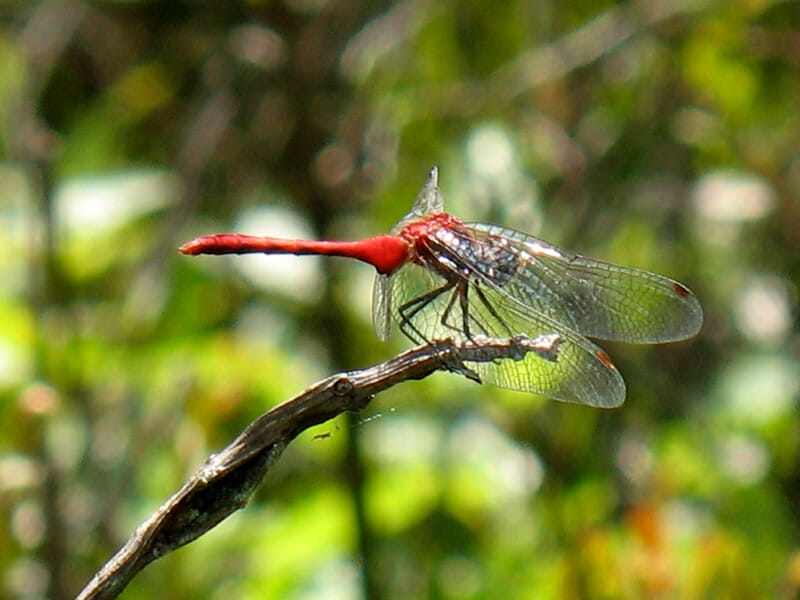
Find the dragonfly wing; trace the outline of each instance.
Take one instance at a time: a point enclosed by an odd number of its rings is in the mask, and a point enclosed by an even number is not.
[[[392,312],[407,335],[432,340],[449,338],[464,341],[485,337],[503,339],[523,335],[529,338],[558,334],[562,341],[554,358],[550,360],[534,352],[526,352],[521,359],[507,358],[486,362],[468,362],[467,366],[478,374],[482,381],[510,389],[540,394],[557,400],[599,407],[614,407],[624,402],[625,382],[604,351],[585,338],[545,315],[521,309],[519,304],[501,291],[474,279],[470,280],[463,300],[457,289],[451,288],[433,297],[422,307],[413,303],[445,285],[447,280],[428,269],[409,263],[394,275],[393,301],[396,307]]]
[[[679,282],[653,273],[594,260],[567,252],[546,242],[516,231],[496,226],[474,223],[459,235],[477,235],[482,242],[491,244],[503,240],[504,248],[516,256],[517,270],[503,282],[493,281],[500,291],[521,305],[520,310],[528,307],[588,337],[641,343],[656,343],[682,340],[695,335],[702,325],[703,311],[694,293]]]
[[[430,214],[444,211],[444,203],[443,198],[438,188],[438,168],[434,166],[429,172],[428,176],[423,186],[417,196],[413,204],[411,211],[406,215],[390,230],[395,234],[399,232],[408,224],[421,219]]]
[[[394,275],[376,274],[373,285],[372,308],[373,325],[378,338],[386,342],[390,338],[391,322],[391,314],[392,286]]]

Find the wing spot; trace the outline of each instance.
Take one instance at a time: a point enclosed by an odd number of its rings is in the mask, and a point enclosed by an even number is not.
[[[595,353],[595,355],[600,362],[608,369],[613,371],[617,370],[609,355],[602,349],[598,349]]]
[[[687,287],[680,283],[674,281],[673,286],[673,290],[680,296],[685,298],[692,297],[693,293]]]

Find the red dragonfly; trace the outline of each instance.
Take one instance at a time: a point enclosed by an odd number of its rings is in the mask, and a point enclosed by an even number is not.
[[[558,351],[524,352],[513,357],[465,364],[466,368],[483,381],[510,389],[536,393],[558,400],[599,407],[618,407],[625,399],[625,383],[607,353],[586,337],[637,343],[661,343],[686,339],[698,333],[703,321],[702,307],[693,292],[681,283],[653,273],[594,260],[565,251],[542,240],[511,229],[482,223],[466,223],[445,212],[437,183],[438,173],[434,167],[409,213],[389,233],[358,241],[312,241],[229,234],[198,237],[179,248],[185,254],[240,254],[249,253],[344,256],[372,264],[377,271],[373,297],[373,320],[378,337],[387,340],[392,319],[415,344],[445,339],[476,342],[484,338],[550,340]]]

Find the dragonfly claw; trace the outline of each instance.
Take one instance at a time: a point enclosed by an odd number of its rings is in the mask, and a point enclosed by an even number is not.
[[[466,378],[479,384],[483,383],[478,373],[468,367],[462,361],[453,361],[445,366],[450,372],[464,376]]]

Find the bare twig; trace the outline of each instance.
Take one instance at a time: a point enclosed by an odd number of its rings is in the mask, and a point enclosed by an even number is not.
[[[333,375],[316,384],[295,398],[278,406],[256,419],[225,450],[211,456],[183,487],[140,526],[125,545],[95,575],[77,597],[82,600],[116,598],[137,573],[152,561],[192,541],[211,529],[235,511],[244,507],[267,472],[290,442],[303,431],[345,412],[362,410],[376,394],[406,380],[423,378],[440,369],[445,369],[477,379],[477,375],[464,363],[487,362],[502,359],[520,360],[532,352],[545,360],[556,361],[562,338],[555,333],[531,339],[522,336],[502,340],[483,338],[467,342],[440,341],[410,350],[390,360],[366,369]]]

